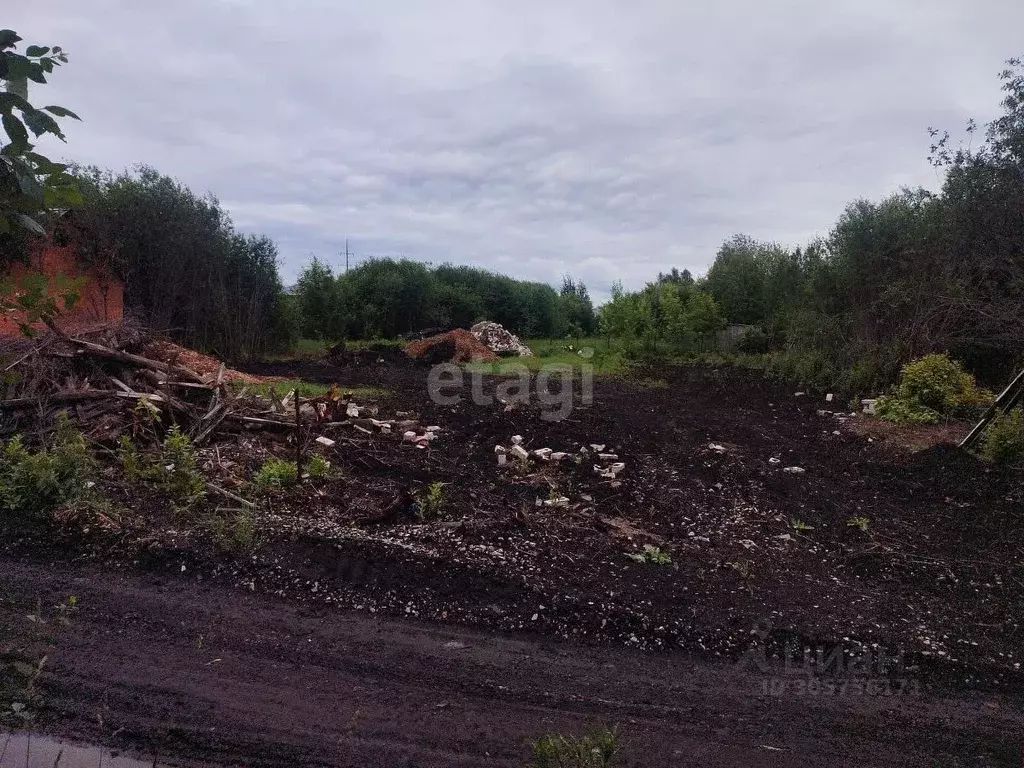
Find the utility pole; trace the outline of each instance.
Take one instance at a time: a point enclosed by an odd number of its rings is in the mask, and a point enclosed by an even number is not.
[[[345,269],[347,275],[349,268],[349,259],[350,255],[348,238],[346,238],[345,247],[346,268]]]

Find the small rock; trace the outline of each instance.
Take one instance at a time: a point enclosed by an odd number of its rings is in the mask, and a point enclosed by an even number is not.
[[[602,460],[618,460],[618,455],[613,453],[599,453],[598,458]]]
[[[870,415],[875,415],[876,411],[876,407],[877,399],[862,399],[861,402],[863,413]]]
[[[780,459],[776,457],[772,457],[768,459],[768,463],[772,465],[776,465],[781,464],[781,459]]]
[[[566,497],[556,497],[558,498],[544,500],[543,505],[550,507],[563,507],[568,506],[570,500]]]
[[[599,453],[605,450],[606,445],[602,444],[590,444],[590,448],[595,452]]]
[[[805,396],[806,393],[802,391],[799,391],[795,393],[795,397],[800,397]]]
[[[512,455],[521,460],[525,460],[528,459],[529,455],[528,453],[520,444],[516,443],[511,449],[510,452]]]
[[[497,462],[498,466],[502,466],[506,465],[507,461],[507,456],[505,453],[497,454]]]
[[[494,449],[495,454],[504,454],[506,453],[506,449],[501,445],[496,445]]]
[[[438,432],[442,429],[440,428],[442,427],[434,425],[436,426],[430,426],[426,427],[426,431],[429,433],[433,433]]]
[[[410,441],[410,442],[415,440],[417,436],[416,432],[412,431],[408,431],[403,434],[403,440],[406,441]]]
[[[317,443],[326,447],[333,447],[337,442],[325,436],[318,436],[315,441]]]
[[[549,457],[551,461],[555,461],[556,462],[564,460],[568,455],[566,452],[552,452]]]
[[[553,450],[549,448],[540,448],[533,451],[533,455],[539,459],[545,461],[549,460],[550,456]]]
[[[514,435],[511,439],[512,445],[520,445],[523,441],[523,437],[520,435]]]
[[[834,396],[832,393],[828,393],[827,395],[826,393],[825,401],[829,403],[833,402]]]
[[[804,468],[797,466],[786,467],[783,471],[787,473],[794,474],[801,474],[807,472]]]
[[[710,443],[708,446],[709,449],[717,453],[726,453],[726,448],[719,444],[714,443]]]
[[[350,418],[356,418],[360,415],[359,411],[359,407],[355,403],[349,402],[346,407],[346,416]]]

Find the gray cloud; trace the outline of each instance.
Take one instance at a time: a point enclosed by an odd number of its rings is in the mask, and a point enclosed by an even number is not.
[[[601,297],[616,278],[633,288],[672,265],[703,272],[721,241],[737,231],[794,245],[826,232],[846,203],[859,196],[877,197],[906,184],[938,185],[927,163],[926,125],[959,128],[969,116],[990,120],[998,111],[997,70],[1017,49],[1024,9],[1000,0],[903,5],[886,2],[720,2],[704,9],[667,1],[551,0],[448,0],[442,3],[389,0],[370,5],[258,0],[191,0],[158,7],[128,0],[58,1],[6,12],[4,21],[31,42],[63,45],[72,63],[53,77],[44,99],[74,108],[85,121],[68,129],[69,147],[46,148],[115,170],[141,161],[219,196],[241,230],[267,233],[279,241],[285,278],[292,279],[310,253],[335,259],[347,236],[357,254],[400,254],[426,261],[473,263],[522,277],[553,282],[569,270]]]

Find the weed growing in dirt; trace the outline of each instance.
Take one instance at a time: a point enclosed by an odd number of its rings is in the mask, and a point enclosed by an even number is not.
[[[531,743],[532,761],[526,768],[609,768],[615,764],[615,758],[619,751],[618,733],[613,729],[578,737],[549,734]]]
[[[168,433],[162,445],[161,462],[158,472],[158,478],[162,486],[173,497],[176,507],[184,510],[192,507],[205,496],[205,481],[199,469],[194,447],[188,436],[175,424]]]
[[[77,607],[77,599],[70,595],[65,602],[55,607],[55,614],[50,618],[45,617],[41,602],[37,600],[35,609],[24,617],[38,628],[28,636],[24,644],[18,647],[0,645],[0,725],[11,727],[27,727],[33,722],[44,702],[37,684],[48,659],[48,652],[57,641],[52,632],[42,628],[52,623],[61,626],[70,625],[72,616]]]
[[[643,564],[649,564],[663,566],[668,566],[672,564],[671,556],[659,547],[649,544],[644,546],[643,551],[632,553],[625,553],[628,558],[636,562]]]
[[[870,518],[863,516],[854,516],[847,519],[846,522],[847,526],[857,528],[863,532],[867,532],[870,524]]]
[[[1001,464],[1013,465],[1024,461],[1024,411],[1018,407],[1007,414],[1003,414],[987,427],[981,451],[982,455],[991,460]]]
[[[814,527],[801,520],[796,518],[791,518],[790,525],[791,529],[801,533],[814,530]]]
[[[126,479],[133,481],[139,479],[144,476],[147,466],[142,454],[128,435],[122,435],[118,441],[117,456]]]
[[[275,458],[269,458],[253,476],[253,483],[260,492],[267,493],[275,492],[295,485],[298,480],[298,476],[296,463]]]
[[[418,517],[422,520],[428,520],[438,516],[444,505],[444,499],[443,495],[444,483],[436,481],[429,484],[425,490],[419,494],[417,498],[418,508]]]
[[[316,479],[321,479],[327,477],[331,472],[331,467],[330,462],[318,454],[314,454],[309,456],[303,466],[306,475],[311,478]]]
[[[57,420],[52,445],[33,451],[25,446],[20,436],[16,436],[7,443],[0,452],[0,507],[10,511],[36,517],[49,513],[61,506],[77,502],[89,496],[93,485],[95,463],[82,434],[64,413]]]
[[[246,509],[235,509],[219,509],[203,521],[203,525],[209,531],[218,547],[223,551],[241,554],[252,553],[259,545],[259,538],[253,512]]]

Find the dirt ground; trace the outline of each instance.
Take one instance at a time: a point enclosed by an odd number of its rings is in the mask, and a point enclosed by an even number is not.
[[[380,415],[409,411],[441,429],[428,449],[420,450],[396,436],[343,431],[325,455],[343,474],[284,494],[258,517],[261,546],[249,555],[225,554],[160,511],[160,499],[134,500],[150,530],[39,533],[7,530],[0,556],[0,577],[12,597],[2,608],[13,630],[24,601],[70,590],[82,599],[80,616],[58,644],[55,667],[44,678],[51,702],[43,727],[91,738],[116,738],[226,764],[431,765],[521,765],[525,738],[596,722],[618,723],[631,746],[630,765],[1020,765],[1024,591],[1024,480],[943,445],[914,453],[874,437],[839,407],[740,369],[688,367],[645,372],[646,387],[617,377],[596,380],[594,402],[561,421],[544,421],[536,408],[471,403],[439,407],[428,398],[426,368],[393,364],[344,367],[308,361],[259,366],[252,373],[388,388]],[[280,438],[254,433],[204,449],[203,457],[223,483],[290,449]],[[409,491],[415,496],[431,482],[443,483],[443,503],[436,520],[378,519]],[[547,447],[580,459],[498,467],[493,447],[515,435],[530,449]],[[593,443],[627,466],[615,479],[595,474]],[[669,556],[668,565],[632,559],[646,544]],[[112,713],[97,725],[97,701]],[[569,506],[536,506],[563,496]]]

